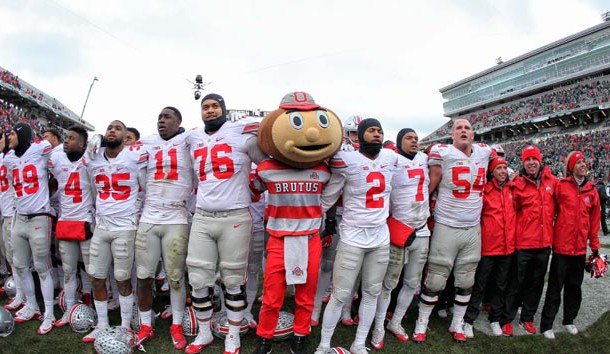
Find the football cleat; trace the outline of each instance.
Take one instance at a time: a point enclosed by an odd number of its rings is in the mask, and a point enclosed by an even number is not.
[[[186,339],[184,335],[182,326],[179,324],[172,324],[170,327],[170,334],[173,344],[176,349],[181,350],[185,348],[187,344],[187,343]]]
[[[493,322],[489,324],[492,330],[493,335],[496,336],[501,336],[503,333],[502,327],[500,326],[499,322]]]
[[[464,334],[466,338],[474,338],[474,330],[473,325],[468,323],[464,323],[463,328],[463,334]]]
[[[82,341],[85,343],[93,343],[97,337],[104,329],[109,328],[107,327],[95,327],[90,333],[83,337]]]
[[[15,297],[10,300],[8,304],[3,307],[9,311],[13,311],[21,309],[25,304],[25,298],[23,297]]]
[[[409,340],[409,338],[404,329],[401,325],[400,323],[394,323],[394,321],[389,321],[386,327],[386,329],[390,332],[398,339],[402,342],[405,342]]]
[[[70,312],[69,311],[65,311],[62,316],[59,320],[55,321],[54,326],[57,327],[63,327],[69,324],[69,316]]]
[[[251,312],[245,312],[244,314],[244,318],[247,322],[250,329],[256,329],[257,327],[257,323],[253,316]]]
[[[426,341],[427,322],[421,321],[418,319],[412,336],[412,340],[417,343],[420,343]]]
[[[361,345],[356,345],[355,343],[352,343],[351,347],[350,345],[350,353],[353,354],[368,354],[368,350],[365,346]]]
[[[211,344],[214,340],[213,336],[211,334],[207,334],[207,335],[202,332],[200,332],[192,343],[188,345],[185,349],[185,353],[188,354],[196,354],[201,352],[204,348],[205,347]]]
[[[225,347],[224,354],[239,354],[240,352],[240,336],[238,335],[236,336],[229,334],[225,337]]]
[[[140,324],[139,333],[138,331],[137,338],[137,344],[142,345],[148,342],[156,337],[156,335],[152,326],[144,325],[145,324]]]
[[[32,320],[36,320],[40,318],[41,314],[38,308],[34,308],[30,306],[26,305],[20,310],[16,313],[16,316],[14,320],[17,323],[23,323]]]
[[[371,344],[374,349],[378,350],[382,350],[384,346],[384,342],[385,330],[376,328],[375,330],[374,328],[371,338]]]
[[[42,318],[42,323],[36,332],[40,335],[44,335],[48,333],[53,329],[55,320],[53,313],[45,313],[43,319]]]

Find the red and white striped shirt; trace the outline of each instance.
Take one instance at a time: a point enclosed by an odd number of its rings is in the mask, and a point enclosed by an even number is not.
[[[324,162],[308,169],[296,169],[275,160],[270,159],[262,162],[258,165],[256,174],[252,184],[254,189],[259,192],[268,190],[268,215],[267,230],[271,236],[279,237],[288,236],[298,236],[314,234],[319,231],[322,216],[321,195],[323,187],[330,179],[330,169]]]

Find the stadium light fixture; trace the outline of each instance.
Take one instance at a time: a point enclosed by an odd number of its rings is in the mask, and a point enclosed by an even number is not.
[[[87,94],[86,99],[84,103],[80,118],[82,122],[83,120],[84,122],[83,118],[86,106],[91,92],[93,86],[96,81],[100,81],[99,80],[96,75],[94,77],[91,84]]]

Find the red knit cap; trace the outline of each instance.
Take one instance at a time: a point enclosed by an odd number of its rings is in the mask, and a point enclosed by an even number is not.
[[[527,158],[532,157],[536,159],[541,163],[542,161],[542,156],[540,150],[535,146],[532,145],[525,147],[522,153],[522,163],[524,163],[525,162]]]
[[[507,162],[505,158],[503,157],[498,156],[490,161],[489,166],[489,172],[492,173],[498,166],[503,165],[507,166]]]
[[[569,154],[567,160],[567,170],[568,172],[572,172],[575,165],[578,160],[583,159],[585,158],[582,152],[578,151],[574,151]]]

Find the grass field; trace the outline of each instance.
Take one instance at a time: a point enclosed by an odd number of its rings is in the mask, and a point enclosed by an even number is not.
[[[475,353],[511,354],[524,353],[534,354],[543,353],[565,354],[586,353],[610,353],[610,313],[605,313],[598,322],[589,329],[574,337],[565,333],[557,334],[556,341],[549,341],[541,336],[491,337],[475,330],[475,338],[464,344],[458,344],[453,341],[448,333],[450,318],[444,319],[432,317],[427,342],[418,345],[413,342],[402,343],[387,333],[384,349],[378,353]],[[42,354],[67,353],[94,353],[92,344],[83,344],[81,340],[82,335],[72,332],[69,327],[54,329],[49,335],[41,336],[35,332],[41,322],[33,321],[25,324],[18,324],[14,333],[6,338],[0,338],[0,353],[38,353]],[[157,337],[145,347],[147,353],[180,353],[174,349],[168,332],[171,321],[158,319],[156,323]],[[355,327],[348,328],[339,325],[333,339],[333,345],[349,348],[355,334]],[[257,342],[256,332],[250,331],[242,340],[242,354],[250,354]],[[403,323],[408,333],[412,332],[417,310],[413,305]],[[203,353],[219,354],[223,352],[222,341],[217,339],[209,348],[204,349]],[[289,341],[274,344],[273,353],[279,354],[290,353]],[[316,327],[310,337],[309,346],[312,354],[318,344],[320,330]],[[158,313],[170,299],[166,296],[160,296],[155,307]],[[118,324],[120,320],[119,312],[114,310],[111,314],[111,324]],[[285,308],[290,309],[291,299],[287,298]],[[254,311],[255,315],[260,305],[256,304]],[[6,302],[6,298],[0,300],[3,306]],[[56,317],[60,310],[56,309]]]

